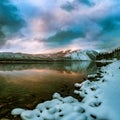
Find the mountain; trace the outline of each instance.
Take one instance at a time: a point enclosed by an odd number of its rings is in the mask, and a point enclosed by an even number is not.
[[[75,50],[77,51],[65,50],[67,51],[62,51],[50,54],[29,54],[19,53],[5,52],[1,52],[0,55],[0,61],[3,62],[25,62],[23,63],[31,62],[29,63],[33,62],[50,61],[65,61],[69,60],[70,61],[75,60],[79,61],[77,60],[89,60],[87,61],[95,60],[97,54],[99,54],[95,51],[91,50],[92,51],[86,50],[87,51],[83,50]]]
[[[96,60],[96,55],[98,55],[98,52],[97,52],[93,50],[75,50],[77,51],[73,51],[65,55],[66,58],[71,60],[75,60],[88,61]]]
[[[12,62],[10,61],[15,62],[26,62],[24,63],[29,62],[41,61],[50,60],[50,57],[48,60],[48,57],[44,55],[40,54],[42,55],[38,54],[40,55],[35,54],[37,55],[31,54],[18,53],[6,52],[1,52],[0,55],[0,61],[3,62],[10,62],[8,61]]]

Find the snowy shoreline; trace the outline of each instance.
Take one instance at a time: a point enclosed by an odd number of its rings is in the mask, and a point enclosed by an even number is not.
[[[120,92],[119,94],[120,88],[119,89],[120,79],[120,61],[116,61],[116,62],[110,64],[106,66],[101,68],[101,71],[96,74],[98,75],[89,75],[88,78],[92,77],[95,78],[94,81],[87,80],[81,84],[77,83],[75,85],[77,90],[74,91],[74,93],[79,95],[83,98],[81,102],[80,102],[76,99],[70,96],[68,97],[63,98],[57,93],[53,94],[53,98],[51,101],[47,101],[43,103],[38,104],[36,108],[33,110],[26,110],[19,108],[12,110],[11,114],[17,116],[15,115],[20,115],[21,119],[24,120],[87,120],[114,120],[119,120],[120,118],[119,112],[120,110],[119,104],[120,98]]]

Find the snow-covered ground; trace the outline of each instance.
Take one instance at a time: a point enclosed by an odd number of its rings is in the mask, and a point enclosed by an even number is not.
[[[96,77],[96,81],[93,81],[87,80],[81,84],[77,83],[74,85],[78,88],[73,92],[83,97],[82,101],[80,102],[76,99],[70,96],[68,97],[63,98],[57,93],[53,94],[53,98],[51,101],[47,101],[43,103],[38,104],[36,108],[33,110],[26,110],[19,108],[12,110],[11,114],[14,115],[20,115],[22,120],[120,120],[120,113],[119,115],[120,109],[120,61],[117,61],[105,67],[102,67],[101,72],[96,75],[89,75],[89,77]]]

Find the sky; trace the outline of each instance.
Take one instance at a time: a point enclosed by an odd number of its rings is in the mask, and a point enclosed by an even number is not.
[[[71,50],[79,49],[85,49],[106,50],[113,49],[120,46],[120,0],[1,0],[0,3],[0,52],[13,52],[36,53],[40,53],[55,52],[61,50],[73,49]]]

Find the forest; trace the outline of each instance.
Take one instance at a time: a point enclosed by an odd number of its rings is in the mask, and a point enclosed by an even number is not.
[[[96,56],[96,60],[103,60],[101,59],[110,60],[115,59],[120,60],[120,47],[118,48],[117,48],[109,52],[104,52],[100,53]]]

